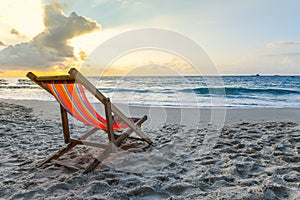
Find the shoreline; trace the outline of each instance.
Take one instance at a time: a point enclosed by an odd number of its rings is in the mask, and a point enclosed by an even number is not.
[[[124,104],[114,104],[128,116],[142,116],[146,114],[151,119],[151,123],[147,126],[157,127],[165,123],[171,123],[185,125],[193,125],[198,124],[202,126],[215,123],[218,126],[243,122],[248,122],[252,123],[259,122],[269,122],[273,121],[292,122],[300,123],[300,108],[268,108],[270,107],[252,108],[216,107],[184,108],[162,107],[132,106],[128,106]],[[48,119],[59,118],[60,116],[59,104],[55,101],[22,100],[14,100],[0,99],[0,101],[24,106],[33,109],[34,114],[44,119]],[[97,110],[103,110],[102,105],[99,103],[94,105]]]
[[[214,108],[219,109],[300,109],[299,107],[285,107],[259,106],[252,106],[254,107],[248,106],[187,106],[189,105],[181,106],[177,106],[169,105],[171,106],[165,105],[129,105],[130,107],[145,108],[157,108],[176,109],[210,109]],[[21,99],[8,99],[0,97],[0,103],[1,101],[6,102],[15,102],[21,104],[25,101],[24,105],[30,105],[28,104],[31,102],[43,102],[47,103],[58,102],[55,100],[49,100]],[[116,105],[125,105],[125,103],[116,103],[112,102]],[[99,104],[99,102],[90,102],[93,104]],[[29,103],[27,103],[25,102],[29,102]]]

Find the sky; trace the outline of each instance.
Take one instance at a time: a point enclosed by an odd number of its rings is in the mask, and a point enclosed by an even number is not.
[[[300,16],[300,1],[294,0],[230,0],[226,1],[218,0],[205,1],[201,0],[78,0],[59,0],[53,1],[47,0],[0,0],[0,76],[4,77],[15,76],[24,76],[26,72],[31,71],[41,74],[53,74],[66,73],[70,67],[76,67],[86,72],[87,75],[95,75],[95,70],[102,71],[100,61],[97,66],[91,66],[87,64],[92,58],[101,60],[105,55],[97,55],[96,49],[104,43],[120,34],[133,30],[152,27],[163,30],[175,32],[188,38],[203,49],[212,62],[218,73],[222,75],[249,75],[256,74],[271,75],[275,74],[290,75],[300,75],[300,28],[299,24]],[[194,65],[181,55],[157,49],[137,49],[121,55],[110,63],[110,66],[105,68],[105,75],[122,75],[126,74],[143,75],[170,75],[174,74],[193,75],[198,75]],[[174,48],[180,47],[181,43],[171,36],[165,39],[174,39]],[[156,37],[146,33],[144,38],[154,41]],[[117,50],[121,48],[117,42],[110,50]],[[133,36],[128,43],[135,43],[136,41]],[[187,49],[188,54],[198,54]],[[108,48],[101,46],[102,50]]]

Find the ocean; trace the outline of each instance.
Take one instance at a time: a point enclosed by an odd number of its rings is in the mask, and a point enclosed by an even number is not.
[[[115,103],[122,103],[130,105],[143,106],[189,107],[210,107],[214,106],[237,107],[266,107],[287,108],[300,107],[300,76],[230,76],[214,77],[186,76],[168,77],[164,76],[158,77],[132,77],[127,76],[123,77],[88,77],[91,82]],[[2,78],[0,81],[0,98],[5,99],[29,100],[52,101],[56,101],[53,97],[38,86],[26,78]],[[91,100],[96,103],[96,98]]]

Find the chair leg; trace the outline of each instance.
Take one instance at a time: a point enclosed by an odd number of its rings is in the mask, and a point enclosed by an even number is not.
[[[70,138],[70,134],[68,122],[68,116],[67,112],[64,107],[60,105],[61,114],[62,124],[63,129],[64,139],[65,144],[68,144],[70,141],[69,142]]]
[[[36,167],[41,167],[45,164],[49,162],[54,159],[57,159],[69,151],[77,145],[79,143],[70,142],[72,143],[70,143],[64,148],[58,151],[58,152],[42,161],[37,164],[36,163]],[[87,138],[93,134],[98,130],[100,129],[98,128],[94,128],[89,131],[85,133],[85,134],[78,138],[79,140],[83,140]],[[68,140],[70,141],[70,137]]]
[[[54,159],[57,159],[69,151],[77,145],[78,144],[73,143],[69,143],[66,147],[62,149],[53,155],[40,162],[37,165],[36,163],[36,167],[38,167],[38,168],[43,166],[45,164],[49,162]]]
[[[107,124],[107,130],[108,138],[110,142],[114,143],[115,140],[114,135],[113,124],[112,120],[112,116],[111,103],[109,98],[106,98],[105,101],[105,105],[104,103],[105,109],[106,118]]]

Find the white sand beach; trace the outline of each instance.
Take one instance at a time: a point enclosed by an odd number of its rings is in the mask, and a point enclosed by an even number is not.
[[[1,136],[0,143],[1,156],[0,167],[0,199],[175,199],[300,199],[300,109],[288,108],[231,108],[227,109],[219,108],[215,110],[216,116],[212,117],[210,108],[187,108],[183,109],[151,107],[119,107],[127,114],[138,116],[146,114],[150,117],[148,121],[143,127],[144,131],[155,143],[144,152],[131,152],[120,150],[104,162],[105,166],[100,167],[91,173],[84,175],[50,163],[41,168],[36,168],[35,164],[58,150],[64,145],[58,104],[54,102],[34,101],[0,100],[1,119],[0,132]],[[64,155],[65,159],[71,159],[77,156],[83,159],[91,159],[94,151],[84,146],[77,147],[70,154]],[[86,126],[73,121],[70,126],[73,136],[87,130]]]

